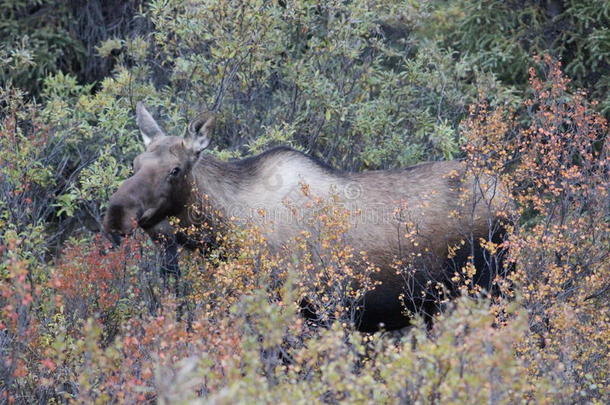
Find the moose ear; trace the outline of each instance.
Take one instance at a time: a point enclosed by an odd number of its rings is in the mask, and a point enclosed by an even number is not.
[[[190,123],[188,128],[191,139],[193,149],[195,153],[199,153],[209,146],[212,130],[214,125],[215,117],[209,113],[203,113]]]
[[[165,136],[165,134],[149,112],[147,111],[142,102],[138,102],[136,108],[136,112],[137,124],[140,130],[145,147],[147,147],[152,141],[155,137]]]

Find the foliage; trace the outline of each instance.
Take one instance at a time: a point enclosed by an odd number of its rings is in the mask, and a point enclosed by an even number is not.
[[[610,331],[608,127],[600,112],[607,114],[607,6],[605,2],[328,1],[232,1],[68,2],[11,0],[1,12],[0,117],[0,399],[8,403],[249,403],[253,402],[448,403],[607,403],[610,399],[608,367]],[[488,297],[472,287],[470,266],[454,278],[463,296],[447,304],[429,331],[417,316],[406,330],[369,335],[353,332],[354,313],[376,270],[371,266],[356,274],[350,264],[356,259],[366,262],[366,256],[346,245],[343,237],[353,214],[336,204],[309,196],[317,215],[312,222],[302,218],[304,233],[291,242],[291,255],[271,254],[257,228],[229,229],[209,252],[183,252],[180,261],[190,288],[185,298],[175,298],[159,278],[160,254],[152,242],[139,233],[115,251],[98,234],[108,196],[130,172],[129,163],[142,148],[134,119],[135,102],[142,100],[160,117],[169,134],[183,135],[188,120],[200,110],[212,110],[218,117],[213,152],[224,159],[253,154],[279,143],[292,145],[344,169],[395,168],[423,160],[462,157],[472,176],[492,175],[508,185],[516,203],[506,209],[509,236],[502,246],[482,241],[490,254],[509,246],[512,274],[500,283],[503,297]],[[563,59],[563,66],[550,56],[531,57],[532,51],[548,50]],[[316,309],[313,317],[301,317],[303,298]],[[552,17],[549,4],[563,5]],[[591,92],[601,103],[589,101]]]
[[[530,81],[533,97],[525,102],[530,118],[530,124],[510,133],[510,121],[497,111],[488,114],[485,104],[466,122],[474,141],[466,145],[470,156],[487,170],[497,173],[511,166],[503,180],[511,185],[519,207],[516,213],[520,219],[508,243],[517,270],[512,279],[522,287],[522,302],[529,314],[529,332],[527,338],[517,346],[519,355],[526,360],[533,377],[553,377],[566,383],[572,390],[565,390],[566,402],[577,402],[607,395],[608,373],[596,363],[610,354],[606,340],[608,332],[609,264],[608,189],[610,191],[608,133],[607,122],[598,114],[594,113],[583,92],[569,91],[569,80],[562,74],[559,63],[547,56],[536,60],[546,78],[541,80],[534,68],[530,69]],[[510,141],[498,143],[502,138]]]
[[[169,123],[168,132],[181,134],[187,120],[201,110],[211,110],[219,115],[216,144],[233,156],[256,151],[277,143],[288,143],[347,169],[388,167],[411,164],[426,158],[450,158],[459,154],[457,126],[469,100],[473,101],[481,88],[498,95],[498,102],[515,102],[516,98],[510,91],[498,88],[492,76],[478,72],[476,87],[461,80],[472,71],[463,62],[455,65],[451,51],[433,46],[417,52],[405,26],[389,27],[391,16],[404,14],[399,4],[342,3],[291,2],[285,6],[271,2],[153,2],[145,13],[155,30],[119,40],[111,39],[98,45],[97,51],[115,61],[114,75],[100,83],[101,92],[80,101],[88,107],[95,105],[127,112],[139,100],[145,99],[149,106],[158,107]],[[75,110],[69,121],[81,122],[83,117]],[[57,79],[51,76],[45,83],[46,90]]]
[[[433,35],[460,53],[467,60],[483,69],[495,72],[503,82],[523,86],[527,84],[528,70],[533,61],[532,55],[547,53],[563,61],[565,71],[580,87],[588,89],[600,102],[596,109],[601,110],[606,117],[610,116],[609,82],[606,73],[610,67],[609,27],[610,23],[610,5],[607,1],[553,0],[546,1],[528,0],[493,1],[489,0],[459,1],[433,1],[429,8],[430,24],[422,24],[425,35]]]
[[[95,48],[100,41],[139,30],[141,23],[133,18],[139,1],[105,1],[67,2],[56,0],[5,0],[0,15],[0,83],[13,85],[28,91],[34,97],[40,93],[44,79],[50,74],[60,73],[76,75],[82,80],[88,82],[99,80],[108,74],[113,64],[112,59],[104,59],[94,54]]]

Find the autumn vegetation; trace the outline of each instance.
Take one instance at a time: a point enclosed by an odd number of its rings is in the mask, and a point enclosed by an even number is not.
[[[307,1],[97,1],[68,3],[49,0],[10,0],[0,13],[0,263],[0,403],[122,403],[361,403],[450,404],[479,403],[604,404],[610,401],[610,159],[608,139],[610,51],[610,5],[604,1]],[[469,263],[452,278],[457,297],[445,300],[430,329],[417,313],[410,327],[397,331],[368,334],[354,331],[354,305],[374,283],[367,276],[377,269],[357,273],[349,266],[355,256],[366,263],[366,252],[356,252],[342,240],[353,213],[333,202],[310,197],[317,214],[301,236],[289,242],[291,255],[272,254],[256,227],[228,229],[209,251],[182,252],[180,259],[187,296],[176,296],[172,279],[168,289],[159,272],[162,252],[140,231],[113,250],[100,231],[107,198],[130,173],[132,160],[142,149],[134,114],[136,102],[143,100],[160,116],[171,134],[184,134],[188,120],[204,109],[218,115],[211,152],[224,159],[251,155],[280,144],[290,145],[346,170],[399,168],[425,160],[462,159],[472,177],[494,175],[509,187],[513,202],[504,214],[507,234],[503,242],[480,241],[491,255],[506,248],[505,277],[496,279],[494,295],[475,286]],[[315,321],[300,315],[303,298],[316,307]]]

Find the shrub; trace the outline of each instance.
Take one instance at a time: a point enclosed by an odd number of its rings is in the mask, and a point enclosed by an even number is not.
[[[425,36],[437,38],[460,54],[466,60],[484,70],[494,72],[504,82],[526,88],[529,68],[533,62],[532,55],[548,53],[565,62],[564,71],[579,87],[586,88],[601,102],[594,108],[609,117],[610,99],[608,95],[608,81],[603,73],[610,67],[610,52],[607,27],[610,22],[610,5],[605,1],[567,1],[555,0],[542,2],[527,0],[515,0],[500,2],[489,0],[465,1],[429,2],[427,23],[421,23]]]
[[[525,1],[517,14],[506,13],[511,4],[446,2],[423,5],[400,2],[264,2],[206,1],[148,1],[137,19],[124,18],[108,41],[108,31],[90,42],[114,70],[98,83],[85,83],[85,74],[56,63],[58,58],[77,63],[80,46],[66,27],[67,6],[51,11],[50,2],[12,2],[4,12],[18,19],[39,7],[56,17],[41,31],[53,45],[31,35],[30,42],[0,46],[0,55],[13,57],[0,73],[0,254],[0,398],[7,403],[354,402],[464,403],[471,402],[607,403],[610,397],[607,365],[610,334],[608,247],[608,127],[601,114],[607,103],[595,104],[562,73],[560,64],[548,56],[530,60],[522,36],[546,30],[550,20],[542,15],[526,33],[518,17],[541,8]],[[277,143],[288,143],[346,169],[399,167],[425,159],[463,157],[473,176],[495,175],[510,187],[517,204],[506,208],[508,239],[501,245],[483,240],[491,259],[502,247],[510,247],[511,277],[500,284],[501,297],[476,297],[469,266],[459,271],[454,280],[465,294],[447,304],[430,331],[417,316],[406,330],[369,335],[353,332],[354,306],[371,285],[367,276],[374,268],[353,275],[352,259],[367,260],[344,243],[343,235],[353,213],[311,195],[315,219],[302,219],[305,232],[292,244],[292,256],[272,255],[258,229],[231,229],[210,251],[181,254],[181,266],[189,283],[187,321],[178,319],[185,304],[165,289],[158,273],[160,258],[155,246],[140,233],[114,251],[97,235],[108,196],[129,173],[129,162],[142,149],[134,120],[135,102],[142,100],[166,117],[168,133],[181,135],[189,118],[203,108],[219,114],[214,153],[225,158],[255,153]],[[595,84],[598,96],[606,86],[592,71],[604,71],[604,8],[571,3],[553,21],[565,21],[568,27],[554,37],[576,85]],[[573,48],[556,39],[574,32],[593,34],[585,46]],[[313,323],[298,314],[303,297],[316,307]],[[488,68],[512,85],[529,84],[522,94],[484,71]],[[14,32],[16,26],[1,25],[0,32]],[[125,2],[130,16],[136,3]],[[99,7],[101,2],[88,2],[83,7]]]
[[[511,131],[504,113],[497,111],[489,114],[484,104],[466,124],[474,138],[465,148],[490,170],[497,172],[508,169],[503,178],[512,185],[518,205],[516,226],[508,242],[512,259],[517,269],[512,278],[521,287],[522,303],[529,313],[529,329],[517,350],[535,378],[553,376],[559,381],[571,381],[563,391],[566,403],[605,397],[608,376],[599,362],[608,357],[608,346],[602,342],[608,331],[608,313],[601,302],[608,298],[608,219],[609,162],[606,122],[587,101],[583,92],[569,91],[569,80],[562,73],[558,62],[546,55],[535,59],[544,77],[541,78],[533,67],[530,71],[532,98],[525,102],[531,123]],[[571,346],[576,340],[580,343],[578,349]]]

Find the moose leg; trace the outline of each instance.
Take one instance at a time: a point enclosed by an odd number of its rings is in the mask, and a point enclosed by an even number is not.
[[[178,245],[174,237],[171,240],[164,243],[163,260],[161,268],[161,274],[163,282],[163,286],[164,290],[169,290],[171,286],[170,278],[173,278],[173,288],[175,296],[178,301],[177,314],[178,321],[182,320],[185,312],[187,313],[187,329],[191,329],[193,315],[190,309],[187,301],[189,292],[189,288],[188,281],[181,276],[181,272],[178,261],[179,256]]]
[[[479,240],[470,235],[466,240],[466,243],[457,250],[455,256],[447,261],[445,267],[445,284],[449,291],[452,298],[460,295],[461,282],[466,281],[469,283],[466,287],[470,289],[477,286],[494,298],[502,296],[502,292],[499,286],[495,282],[497,275],[506,280],[506,275],[512,271],[511,265],[505,268],[504,263],[507,252],[505,249],[501,249],[496,252],[491,253],[481,245]],[[454,275],[461,275],[464,267],[467,263],[472,263],[476,271],[471,279],[459,281],[457,284],[451,280]],[[504,229],[500,228],[495,230],[491,236],[491,241],[497,245],[502,244],[506,237]]]
[[[169,290],[169,279],[171,275],[177,281],[180,277],[180,270],[178,262],[178,245],[173,239],[163,244],[163,255],[161,267],[161,275],[163,283],[164,290]]]
[[[313,324],[317,324],[319,320],[319,316],[316,309],[315,305],[311,301],[306,298],[302,298],[299,303],[299,312],[302,317],[307,321]]]

